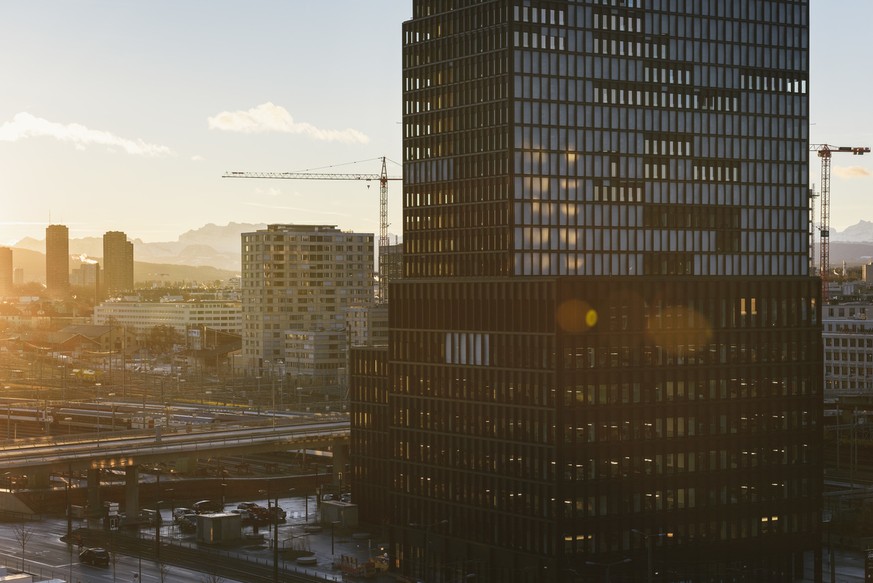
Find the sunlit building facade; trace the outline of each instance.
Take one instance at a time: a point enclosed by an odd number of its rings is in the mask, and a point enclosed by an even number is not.
[[[254,376],[266,374],[278,363],[286,363],[288,341],[285,332],[346,332],[346,310],[352,306],[369,306],[374,300],[373,261],[374,255],[373,234],[345,232],[335,226],[275,224],[261,230],[242,234],[242,273],[241,290],[243,326],[243,373]],[[296,365],[304,364],[300,354],[302,340],[293,335],[290,339]],[[335,360],[341,355],[338,347],[327,358]],[[295,373],[295,367],[290,364],[284,367],[287,374]],[[341,349],[346,354],[346,344]]]
[[[7,247],[0,247],[0,296],[12,295],[13,291],[13,252],[11,248]]]
[[[68,227],[64,225],[49,225],[46,229],[46,287],[48,292],[52,294],[63,294],[69,292],[70,282],[69,251],[69,234]]]
[[[388,470],[367,466],[377,458],[359,442],[361,488],[377,496],[367,479],[387,483],[382,509],[394,526],[392,556],[396,568],[428,581],[542,582],[619,580],[716,581],[739,571],[759,581],[790,581],[801,573],[804,553],[818,547],[820,514],[822,359],[819,281],[808,272],[808,4],[805,0],[712,2],[649,0],[413,0],[413,17],[403,27],[404,279],[392,284],[385,409],[353,405],[353,426],[394,461]],[[353,359],[352,376],[372,385],[378,355],[364,352]],[[385,426],[361,413],[385,410]]]
[[[826,398],[848,395],[870,395],[873,391],[873,304],[866,302],[852,302],[843,304],[831,304],[824,307],[823,320],[824,366],[824,382]]]
[[[134,291],[134,244],[128,240],[126,233],[115,231],[109,231],[103,235],[103,256],[104,290],[106,295],[111,295],[127,291]]]

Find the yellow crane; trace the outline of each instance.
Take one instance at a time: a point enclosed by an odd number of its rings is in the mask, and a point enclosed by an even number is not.
[[[821,161],[821,174],[820,191],[821,203],[820,254],[820,275],[822,282],[822,301],[826,301],[828,297],[828,291],[827,280],[830,274],[829,261],[829,233],[831,157],[835,153],[850,153],[854,155],[862,155],[870,152],[870,147],[839,147],[826,144],[810,144],[809,149],[816,152]]]
[[[221,177],[226,178],[286,179],[307,180],[338,180],[379,181],[380,187],[380,212],[379,225],[380,229],[378,245],[379,259],[378,267],[379,281],[379,301],[384,300],[387,296],[388,276],[385,259],[389,245],[388,228],[388,181],[402,180],[402,177],[392,177],[387,174],[387,157],[381,157],[381,174],[355,173],[328,173],[306,172],[257,172],[241,171],[227,172]]]

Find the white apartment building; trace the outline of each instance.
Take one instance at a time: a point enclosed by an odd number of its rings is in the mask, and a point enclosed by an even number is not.
[[[351,306],[347,313],[351,346],[375,346],[388,344],[388,303],[379,303],[367,306]]]
[[[241,292],[243,316],[242,373],[261,376],[270,366],[266,364],[287,361],[286,331],[344,331],[346,327],[346,310],[351,306],[372,304],[374,300],[373,262],[374,258],[374,234],[343,232],[335,226],[275,224],[259,231],[242,234],[242,273]],[[286,364],[287,373],[292,374],[291,366]]]
[[[833,395],[846,394],[869,393],[873,392],[873,304],[859,302],[824,306],[823,321],[824,375],[825,389]]]
[[[139,332],[146,333],[155,326],[164,325],[174,327],[179,333],[185,335],[188,328],[201,326],[220,331],[239,335],[242,331],[242,311],[241,302],[224,300],[144,302],[137,300],[114,300],[104,302],[94,308],[93,323],[99,325],[108,325],[112,319],[117,325],[125,326]]]
[[[303,383],[319,385],[346,385],[347,375],[348,338],[345,330],[290,330],[285,332],[285,373],[294,377],[298,384]]]

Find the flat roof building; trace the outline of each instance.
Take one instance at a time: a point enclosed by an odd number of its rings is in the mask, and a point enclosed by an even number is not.
[[[11,295],[13,291],[13,250],[8,247],[0,247],[0,297],[7,295]]]
[[[121,300],[104,301],[94,308],[93,325],[107,325],[111,322],[118,326],[123,326],[141,333],[146,333],[156,326],[170,326],[185,337],[189,328],[204,327],[224,332],[240,335],[242,330],[242,311],[240,302],[222,300],[145,302],[136,300]]]
[[[69,231],[65,225],[49,225],[46,230],[46,288],[49,293],[62,294],[69,292],[70,282],[69,251]]]
[[[740,571],[760,581],[792,581],[801,575],[804,552],[820,550],[822,377],[820,281],[808,273],[808,4],[806,0],[706,2],[671,1],[412,0],[412,19],[403,24],[404,279],[391,282],[388,350],[363,349],[352,358],[352,454],[362,520],[392,524],[392,555],[403,573],[429,582],[475,577],[478,582],[525,583],[604,580],[658,580],[717,581]]]
[[[260,376],[277,363],[287,359],[286,331],[346,331],[346,309],[351,306],[373,304],[374,298],[373,263],[374,253],[373,234],[345,232],[335,226],[273,224],[259,231],[242,234],[242,273],[241,292],[243,315],[243,332],[242,365],[246,374]],[[286,365],[286,374],[293,374],[294,368]]]
[[[103,237],[103,287],[105,295],[109,296],[122,292],[134,290],[134,247],[132,242],[128,241],[126,233],[110,231],[105,233]]]

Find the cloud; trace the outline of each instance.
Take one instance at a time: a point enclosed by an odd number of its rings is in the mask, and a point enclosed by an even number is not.
[[[259,195],[264,195],[274,197],[282,194],[282,190],[278,188],[255,188],[255,193]]]
[[[868,177],[872,175],[871,172],[864,168],[857,166],[851,167],[833,167],[833,173],[839,177],[844,178],[849,178]]]
[[[205,159],[203,156],[199,155],[193,155],[192,157],[191,155],[191,160],[196,162],[199,161],[204,161]]]
[[[90,129],[80,124],[63,124],[49,121],[32,115],[26,112],[20,112],[15,115],[11,121],[4,122],[0,127],[0,141],[13,142],[32,137],[50,137],[62,142],[70,142],[78,149],[82,150],[91,145],[105,146],[111,148],[119,148],[131,155],[156,156],[172,155],[172,151],[165,146],[147,143],[139,139],[133,140],[120,137],[108,132]]]
[[[356,143],[365,144],[369,142],[369,137],[357,130],[352,129],[338,130],[332,130],[322,129],[305,122],[296,122],[289,112],[283,107],[267,102],[246,111],[222,112],[208,119],[209,129],[247,133],[256,133],[275,132],[297,134],[301,134],[320,141],[332,141],[346,143]]]
[[[279,210],[296,211],[308,213],[315,215],[327,215],[348,217],[353,215],[346,212],[335,212],[320,210],[315,211],[309,207],[301,207],[277,205],[249,202],[243,202],[244,205],[261,208]]]

